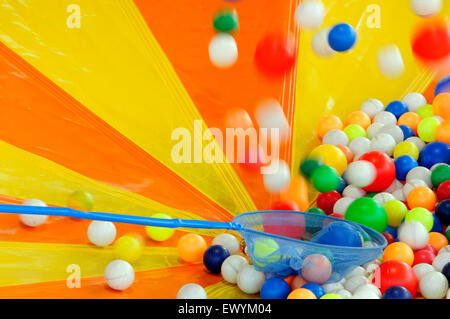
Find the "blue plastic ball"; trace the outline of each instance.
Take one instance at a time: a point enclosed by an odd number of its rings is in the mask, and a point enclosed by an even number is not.
[[[419,162],[420,166],[423,166],[430,169],[434,165],[438,163],[450,163],[450,145],[444,142],[436,141],[437,142],[432,142],[426,145],[422,150],[419,155]]]
[[[404,138],[405,141],[407,138],[415,136],[414,131],[409,126],[405,125],[399,125],[399,126],[403,132]]]
[[[401,286],[393,286],[389,288],[388,288],[383,295],[382,299],[412,299],[411,293],[405,288]]]
[[[398,235],[397,230],[395,227],[391,226],[387,225],[384,231],[390,234],[395,238],[397,238]]]
[[[446,277],[449,283],[450,283],[450,262],[446,264],[445,265],[442,270],[442,274]]]
[[[304,288],[309,290],[314,293],[315,297],[316,295],[317,299],[319,299],[326,293],[324,289],[318,284],[314,283],[308,283],[304,285],[300,288]]]
[[[439,219],[442,224],[446,225],[450,225],[450,199],[447,199],[442,201],[436,206],[435,210],[435,214]]]
[[[220,245],[211,245],[205,252],[203,258],[203,262],[206,267],[210,272],[215,273],[220,273],[222,264],[226,258],[230,256],[229,252],[222,246]]]
[[[408,112],[408,108],[406,104],[404,102],[400,101],[393,101],[387,105],[385,111],[389,112],[395,115],[397,119],[402,115],[407,112]]]
[[[343,191],[347,185],[344,179],[341,176],[340,181],[340,183],[336,190],[338,193],[342,194]]]
[[[441,93],[450,93],[450,75],[441,79],[438,83],[435,88],[435,96],[439,95]]]
[[[313,242],[326,245],[331,245],[351,247],[362,247],[362,240],[361,236],[357,230],[347,223],[341,222],[331,222],[317,233],[309,241]]]
[[[412,156],[408,155],[403,155],[398,157],[398,158],[394,160],[396,178],[400,181],[404,181],[406,180],[406,176],[410,170],[418,166],[417,162]]]
[[[292,291],[286,281],[281,278],[277,277],[273,277],[271,278],[266,280],[261,287],[260,292],[261,298],[264,299],[286,299],[289,294]]]
[[[435,232],[442,233],[442,224],[440,220],[436,214],[432,214],[434,220],[432,230],[431,228],[430,232]]]
[[[355,29],[350,25],[346,23],[341,23],[333,26],[329,32],[328,37],[328,41],[331,48],[336,51],[341,52],[347,51],[353,47],[356,41],[357,35]]]

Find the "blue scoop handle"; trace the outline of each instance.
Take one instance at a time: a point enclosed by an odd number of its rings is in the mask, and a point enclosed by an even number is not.
[[[229,222],[223,222],[196,220],[180,219],[167,219],[147,217],[109,213],[81,211],[63,207],[45,207],[35,206],[13,205],[0,205],[0,213],[7,213],[24,214],[39,215],[62,216],[84,219],[104,221],[123,223],[150,226],[169,228],[189,228],[212,229],[224,229],[239,230],[242,228],[240,224]]]

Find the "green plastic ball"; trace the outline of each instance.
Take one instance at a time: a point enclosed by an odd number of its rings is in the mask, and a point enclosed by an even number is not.
[[[364,225],[373,229],[381,233],[384,231],[387,225],[388,219],[385,209],[377,202],[371,198],[364,197],[354,200],[350,205],[347,210],[345,214],[345,219]]]
[[[163,241],[167,240],[173,235],[175,230],[172,228],[158,227],[150,226],[146,226],[145,229],[148,236],[152,239],[156,241]],[[168,215],[163,213],[158,213],[151,216],[153,218],[170,219],[172,218]]]
[[[300,165],[300,173],[304,175],[305,177],[309,178],[314,170],[320,166],[321,166],[321,164],[318,160],[312,159],[305,159]]]
[[[354,139],[358,137],[367,137],[366,131],[365,130],[362,126],[355,124],[350,124],[344,128],[344,132],[345,132],[350,142]]]
[[[237,30],[239,25],[238,20],[238,18],[236,10],[232,10],[226,9],[227,10],[222,10],[219,12],[214,16],[213,25],[214,29],[218,32],[222,32],[229,33],[233,32]]]
[[[448,165],[440,165],[434,169],[433,170],[431,174],[431,179],[433,186],[437,188],[441,183],[445,181],[450,180],[450,166]]]
[[[312,182],[314,186],[318,191],[323,193],[333,191],[339,186],[340,182],[340,178],[338,173],[335,169],[327,165],[323,165],[318,167],[312,172],[311,177]]]
[[[450,227],[448,227],[445,233],[445,235],[448,241],[450,242]]]
[[[440,123],[440,121],[436,118],[432,117],[428,117],[422,120],[421,120],[417,128],[417,131],[418,135],[423,141],[428,142],[432,142],[436,140],[436,130]]]
[[[432,213],[426,209],[421,207],[417,207],[412,209],[406,214],[405,219],[405,223],[414,222],[419,222],[423,224],[427,230],[429,232],[432,228],[434,223],[434,219]]]
[[[343,299],[340,295],[333,293],[327,293],[329,294],[324,294],[324,295],[319,298],[321,299]]]
[[[434,116],[433,109],[432,105],[427,104],[419,108],[416,112],[419,116],[423,119]]]
[[[372,193],[368,193],[365,197],[369,198],[373,198],[374,196],[378,194],[378,192],[370,192]]]
[[[322,209],[315,207],[311,207],[313,208],[309,208],[308,211],[310,213],[325,215],[326,215],[324,211]]]
[[[387,214],[388,218],[388,225],[394,227],[399,227],[402,221],[406,215],[408,211],[406,205],[402,202],[398,200],[391,200],[386,202],[383,206]]]
[[[276,262],[280,259],[280,255],[272,255],[280,248],[275,241],[269,238],[262,238],[255,241],[253,249],[253,254],[256,259],[263,260],[268,263],[272,262]],[[255,260],[254,263],[260,267],[264,267],[266,263],[261,263]]]

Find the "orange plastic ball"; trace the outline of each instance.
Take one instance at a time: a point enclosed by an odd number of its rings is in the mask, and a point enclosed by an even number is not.
[[[294,290],[288,295],[287,299],[317,299],[317,298],[313,292],[307,289],[303,288],[299,288]]]
[[[345,125],[347,126],[352,124],[356,124],[361,126],[365,129],[367,129],[371,124],[371,120],[369,116],[365,113],[361,111],[355,111],[348,114],[348,115],[345,120]]]
[[[337,145],[338,148],[342,150],[347,159],[347,163],[351,163],[353,161],[354,155],[350,148],[344,145]]]
[[[414,258],[414,253],[412,249],[406,244],[402,242],[395,242],[391,244],[390,244],[385,248],[383,256],[383,262],[394,260],[402,261],[406,263],[411,266],[413,264]]]
[[[407,112],[400,116],[400,118],[398,120],[397,125],[405,125],[410,127],[413,131],[416,136],[417,134],[417,128],[421,120],[421,118],[417,113],[413,112]]]
[[[447,238],[443,234],[436,232],[430,232],[429,235],[429,239],[428,244],[430,244],[434,249],[435,247],[436,252],[439,252],[439,250],[448,245],[449,245],[449,242]]]
[[[435,205],[436,205],[437,197],[433,190],[425,186],[419,186],[411,190],[407,198],[408,207],[411,209],[418,207],[423,207],[430,211],[434,211]]]
[[[331,130],[336,129],[341,129],[343,128],[343,124],[340,118],[334,115],[326,115],[320,119],[317,130],[319,139],[322,140],[326,133]]]
[[[296,276],[295,276],[290,284],[290,287],[292,291],[297,289],[308,283],[307,281],[306,281],[298,275]]]
[[[439,141],[444,142],[448,144],[450,144],[450,119],[448,120],[446,120],[440,123],[436,129],[436,140]]]
[[[179,239],[177,249],[179,257],[184,261],[189,263],[201,261],[204,253],[207,248],[206,242],[202,236],[195,234],[191,233],[183,236]]]
[[[444,92],[436,96],[433,102],[433,110],[434,114],[440,116],[445,119],[450,119],[450,93],[446,93]]]

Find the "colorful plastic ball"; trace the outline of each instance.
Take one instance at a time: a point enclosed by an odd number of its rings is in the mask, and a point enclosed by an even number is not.
[[[337,186],[336,191],[340,194],[342,194],[343,190],[346,188],[347,184],[343,178],[341,176],[340,181],[340,183],[338,187]]]
[[[405,219],[405,223],[407,223],[415,221],[422,223],[429,232],[432,228],[433,224],[433,220],[432,213],[426,209],[421,207],[417,207],[412,209],[406,214]]]
[[[450,144],[450,120],[446,120],[442,122],[441,122],[436,129],[436,140],[439,141],[444,142],[448,144]]]
[[[230,67],[236,63],[238,56],[238,50],[236,42],[233,36],[227,33],[217,33],[211,40],[209,44],[209,56],[211,61],[213,65],[219,68],[226,68]]]
[[[323,3],[319,1],[313,1],[305,0],[300,3],[295,12],[295,18],[301,29],[306,30],[311,30],[319,27],[322,23],[326,13],[326,9]]]
[[[410,0],[410,4],[411,8],[415,14],[421,17],[425,18],[429,18],[439,14],[443,6],[442,0]]]
[[[355,29],[350,25],[346,23],[341,23],[335,25],[330,29],[328,39],[329,44],[332,49],[339,52],[349,51],[356,43],[357,35]]]
[[[77,210],[85,211],[89,211],[92,210],[94,204],[94,200],[93,196],[89,193],[84,191],[75,191],[69,196],[67,204],[68,207]]]
[[[429,235],[429,239],[428,243],[438,252],[444,247],[448,245],[450,243],[449,242],[446,237],[442,233],[436,232],[430,232]]]
[[[415,112],[422,118],[420,119],[424,119],[435,116],[434,115],[432,105],[427,104],[422,106]]]
[[[118,259],[124,260],[128,262],[133,263],[137,261],[142,255],[144,246],[144,239],[138,234],[130,233],[132,234],[127,234],[121,237],[115,242],[113,247],[115,256]]]
[[[450,262],[450,252],[446,252],[448,253],[442,253],[437,255],[435,259],[433,261],[433,266],[436,270],[437,271],[441,272],[443,268],[446,264]]]
[[[409,155],[412,157],[416,160],[418,160],[419,155],[419,151],[416,145],[410,142],[405,141],[398,144],[397,145],[394,149],[393,153],[394,159],[404,155]]]
[[[277,277],[273,277],[266,280],[261,287],[260,292],[261,298],[264,299],[286,299],[289,294],[290,294],[291,290],[288,283],[284,280],[281,278]]]
[[[391,185],[395,178],[395,167],[394,163],[390,157],[385,154],[381,152],[376,151],[372,151],[363,155],[358,159],[370,162],[374,165],[377,172],[376,177],[372,184],[365,187],[364,186],[364,190],[371,192],[376,192],[383,191]]]
[[[269,171],[263,175],[263,182],[266,190],[271,193],[278,194],[289,185],[290,181],[290,169],[287,163],[282,160],[273,162],[267,169]]]
[[[320,119],[319,122],[317,129],[318,137],[321,141],[322,140],[326,133],[330,131],[335,129],[340,130],[343,128],[343,124],[339,117],[338,117],[334,115],[326,115]]]
[[[206,268],[211,272],[216,274],[221,272],[221,268],[222,264],[226,258],[230,256],[229,252],[222,246],[220,245],[213,245],[209,247],[208,247],[205,252],[203,256],[203,262]]]
[[[444,19],[432,19],[434,20],[427,21],[418,26],[413,35],[411,43],[413,52],[416,58],[424,62],[431,62],[438,61],[446,57],[450,54],[450,29],[448,21]]]
[[[335,52],[330,46],[328,42],[328,40],[329,28],[325,28],[315,33],[311,40],[311,46],[315,54],[319,56],[319,57],[326,58],[330,57],[336,54],[336,50]]]
[[[382,297],[382,299],[412,299],[411,293],[405,288],[401,286],[392,286],[385,291]]]
[[[408,108],[406,104],[404,102],[400,101],[393,101],[387,105],[385,111],[390,112],[395,115],[397,119],[399,119],[401,115],[408,112]]]
[[[447,228],[445,232],[445,235],[447,239],[447,241],[448,239],[450,243],[450,226],[448,227]]]
[[[434,114],[439,116],[445,119],[450,119],[450,93],[440,93],[440,94],[436,96],[434,100],[432,105]]]
[[[288,295],[287,299],[317,299],[314,293],[311,291],[307,289],[303,288],[299,288],[294,290]]]
[[[443,182],[450,180],[450,165],[440,165],[433,170],[431,174],[431,180],[434,187],[439,187],[439,185]]]
[[[259,102],[254,112],[254,116],[259,128],[264,128],[268,130],[267,138],[272,139],[271,131],[274,129],[278,132],[279,141],[284,142],[288,138],[290,131],[290,127],[285,115],[282,107],[279,101],[273,98],[269,98],[263,100]]]
[[[436,215],[444,225],[450,225],[450,199],[446,199],[442,201],[436,206],[435,215],[436,213]]]
[[[384,262],[376,269],[372,278],[372,283],[379,288],[383,295],[387,289],[393,286],[401,286],[407,289],[411,294],[414,298],[418,287],[418,280],[411,266],[402,261],[396,260],[389,260],[391,261]]]
[[[437,253],[436,249],[432,246],[433,245],[428,244],[421,250],[427,250],[434,254],[435,256]]]
[[[379,134],[384,133],[391,135],[398,144],[404,140],[404,135],[402,129],[395,124],[387,124],[389,125],[385,125],[380,129]]]
[[[420,153],[419,158],[419,162],[420,166],[423,166],[429,168],[438,163],[450,163],[450,145],[446,143],[442,142],[433,142],[428,144],[424,147]]]
[[[406,142],[410,142],[416,145],[420,153],[420,151],[424,148],[426,144],[418,137],[414,136],[415,137],[410,137],[405,140]]]
[[[260,72],[269,77],[280,77],[282,76],[292,69],[296,61],[295,45],[291,39],[287,38],[280,34],[268,34],[259,41],[256,48],[254,58],[255,63]]]
[[[443,227],[441,222],[437,216],[435,215],[437,214],[432,214],[434,220],[433,221],[433,226],[430,232],[435,232],[442,233]]]
[[[361,188],[359,188],[353,185],[348,185],[344,190],[342,194],[344,197],[348,197],[356,199],[359,198],[366,196],[367,193]]]
[[[335,146],[331,145],[320,145],[313,149],[309,156],[310,159],[315,159],[321,161],[325,165],[331,166],[336,169],[340,176],[343,174],[347,168],[347,159],[345,155],[341,150],[341,149]]]
[[[377,59],[378,67],[382,75],[389,79],[395,79],[399,77],[403,74],[405,67],[402,55],[400,50],[397,45],[389,44],[383,46],[378,50],[377,55]]]
[[[348,184],[361,188],[365,187],[373,183],[376,177],[376,169],[374,165],[369,161],[359,160],[360,161],[355,161],[349,164],[345,173],[345,178]]]
[[[206,242],[202,236],[195,234],[191,233],[183,236],[179,239],[177,247],[178,254],[181,259],[186,262],[190,263],[197,262],[201,261],[206,250],[207,246]]]
[[[409,93],[404,97],[403,102],[407,105],[409,112],[413,112],[415,113],[421,107],[427,104],[427,100],[426,99],[421,93],[413,92],[414,93]]]
[[[237,284],[240,289],[245,293],[250,294],[255,294],[259,292],[265,280],[265,276],[263,272],[257,271],[253,265],[244,265],[239,272],[237,278]]]
[[[429,234],[427,230],[421,223],[417,222],[408,222],[410,223],[405,223],[400,226],[398,232],[398,239],[402,242],[408,245],[411,249],[416,250],[424,248],[428,243],[429,238]]]
[[[328,293],[324,295],[319,299],[343,299],[343,297],[338,294],[332,293]]]
[[[345,214],[345,219],[353,221],[364,225],[374,229],[381,233],[386,229],[388,219],[386,212],[382,206],[371,198],[359,198],[354,201],[348,208]]]
[[[442,78],[437,84],[435,88],[435,96],[439,95],[441,93],[450,93],[450,75],[447,76]]]
[[[410,181],[416,179],[422,180],[428,187],[432,187],[433,186],[431,180],[431,171],[428,169],[424,167],[420,166],[414,168],[409,171],[406,177],[406,181]]]
[[[384,125],[395,125],[397,122],[397,118],[391,113],[386,111],[382,111],[382,112],[377,113],[373,119],[373,123],[380,123]]]
[[[310,213],[325,215],[326,215],[324,211],[322,209],[315,207],[311,207],[313,208],[309,208],[308,211]]]
[[[291,282],[290,286],[292,291],[293,290],[300,288],[302,288],[300,287],[307,283],[301,276],[297,275],[296,275]]]
[[[247,259],[242,256],[238,255],[232,255],[225,259],[221,267],[221,274],[224,280],[230,283],[235,284],[237,283],[237,276],[239,272],[243,266],[248,265],[248,263]]]
[[[350,113],[346,117],[345,121],[345,125],[347,126],[352,124],[356,124],[359,125],[365,129],[367,129],[371,123],[371,120],[369,116],[365,113],[361,111],[354,111]]]
[[[145,229],[148,236],[152,239],[156,241],[164,241],[169,239],[174,234],[175,230],[172,228],[157,227],[151,226],[146,226]],[[158,213],[151,216],[153,218],[171,219],[171,218],[168,214]]]
[[[365,153],[369,151],[371,146],[371,142],[368,138],[364,137],[357,137],[350,142],[349,147],[356,158]]]
[[[395,239],[390,233],[384,232],[382,234],[385,238],[388,244],[388,245],[394,242],[395,240]]]
[[[303,285],[301,288],[307,289],[314,293],[314,294],[318,299],[325,295],[325,290],[319,285],[315,283],[310,283]]]
[[[440,123],[440,121],[434,117],[429,117],[424,119],[419,123],[417,130],[418,134],[418,135],[423,141],[428,142],[432,142],[436,140],[436,130]]]
[[[397,144],[395,140],[390,134],[384,133],[378,133],[371,141],[370,147],[370,151],[379,151],[385,153],[390,156],[392,155]]]
[[[410,137],[415,135],[417,132],[417,127],[421,120],[420,116],[417,113],[413,112],[407,112],[400,116],[397,123],[402,129],[405,136],[405,140]],[[401,126],[405,126],[411,129],[413,133],[414,134],[410,135],[412,133],[405,134],[405,129]],[[406,135],[410,134],[409,135],[409,136]]]
[[[309,241],[313,242],[326,245],[332,245],[350,247],[362,247],[362,239],[358,231],[350,225],[346,223],[338,222],[331,222],[325,227],[313,236]]]
[[[395,197],[391,194],[387,192],[381,192],[377,194],[372,198],[376,201],[382,205],[383,205],[387,202],[391,200],[395,200]]]
[[[384,106],[382,102],[380,100],[376,99],[369,99],[362,103],[360,110],[367,114],[372,120],[375,116],[375,115],[384,110]]]
[[[412,156],[408,155],[404,155],[397,157],[394,162],[395,168],[396,178],[401,181],[405,181],[407,175],[409,171],[418,166],[417,162]]]
[[[420,281],[419,286],[421,294],[427,299],[442,299],[446,294],[448,290],[449,285],[446,277],[442,273],[438,272],[429,272],[424,275]]]
[[[88,237],[90,242],[99,247],[103,247],[107,246],[113,242],[116,236],[116,228],[112,222],[100,221],[92,221],[88,228]]]
[[[419,250],[414,253],[414,259],[413,266],[420,264],[426,263],[427,264],[432,265],[432,263],[436,255],[431,252],[428,250],[427,250],[421,249],[423,250]]]
[[[414,266],[413,267],[414,273],[415,273],[418,280],[419,282],[425,274],[429,272],[433,272],[435,271],[434,267],[430,264],[426,263],[421,263]]]
[[[343,130],[334,129],[329,131],[328,131],[323,138],[322,143],[323,144],[336,145],[334,146],[343,145],[348,145],[349,141],[348,137]]]
[[[107,266],[104,273],[105,279],[109,287],[115,290],[121,291],[126,289],[130,287],[134,281],[135,277],[134,269],[127,261],[123,260],[112,260]]]
[[[379,122],[375,122],[368,127],[366,131],[368,138],[372,140],[378,134],[380,130],[385,124]]]
[[[214,29],[218,32],[224,32],[229,33],[233,32],[237,30],[239,25],[237,13],[235,9],[223,9],[225,10],[221,10],[214,15],[213,24]]]
[[[324,193],[320,193],[317,198],[316,203],[318,208],[322,209],[327,215],[333,213],[333,208],[335,204],[341,197],[341,196],[336,190],[330,192]]]
[[[27,226],[32,227],[37,227],[44,224],[47,221],[48,217],[47,215],[22,214],[21,214],[20,213],[19,217],[22,223]],[[38,199],[29,199],[22,204],[25,206],[29,206],[46,207],[47,205],[42,201]]]
[[[327,281],[332,273],[332,266],[330,260],[326,256],[319,254],[313,254],[306,257],[303,261],[301,270],[301,274],[302,278],[311,283],[321,284]]]
[[[425,186],[420,186],[413,189],[408,195],[407,199],[408,207],[411,209],[418,207],[423,207],[430,211],[434,211],[435,206],[437,200],[436,195],[433,190]]]
[[[192,282],[181,287],[177,293],[177,299],[207,299],[207,295],[205,289],[201,286]]]
[[[442,272],[442,273],[446,278],[447,280],[450,284],[450,263],[448,263],[443,267]]]
[[[324,193],[329,192],[335,190],[339,186],[340,182],[340,178],[338,172],[332,167],[326,165],[322,165],[315,169],[311,175],[311,179],[314,186],[318,191]]]
[[[344,217],[347,210],[350,205],[355,199],[350,197],[343,197],[336,202],[333,208],[333,214],[338,214]]]
[[[361,137],[365,137],[367,136],[366,132],[362,126],[355,124],[350,124],[344,128],[344,132],[347,134],[349,141],[350,142],[356,138]]]
[[[404,197],[404,199],[405,203],[409,194],[412,190],[413,189],[420,186],[427,186],[427,185],[423,180],[419,179],[411,179],[405,183],[402,190]]]
[[[411,266],[413,263],[414,259],[414,255],[413,251],[410,246],[403,242],[394,242],[386,247],[383,254],[383,261],[386,262],[392,260],[397,260],[402,261]]]
[[[299,211],[299,208],[296,202],[294,201],[278,201],[280,202],[276,202],[271,205],[271,210],[275,210],[292,211]]]
[[[262,238],[255,240],[253,250],[253,258],[252,260],[254,264],[260,267],[264,267],[268,263],[272,262],[276,262],[280,259],[280,255],[275,254],[280,248],[276,241],[272,239],[268,238]]]
[[[312,159],[306,159],[302,161],[300,165],[300,173],[309,178],[314,170],[321,165],[322,165],[318,160]]]
[[[240,250],[240,244],[237,238],[231,234],[227,233],[223,233],[215,237],[212,242],[212,245],[220,245],[224,247],[229,253],[231,255],[237,254]]]

